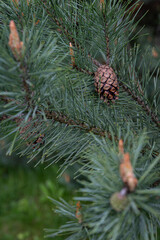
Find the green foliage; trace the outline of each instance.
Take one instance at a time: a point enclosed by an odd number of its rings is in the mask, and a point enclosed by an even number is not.
[[[65,187],[59,182],[58,183],[56,177],[58,168],[50,168],[44,171],[43,167],[35,169],[33,169],[30,167],[22,166],[20,162],[19,165],[12,166],[8,165],[5,166],[1,164],[0,168],[0,172],[1,180],[0,187],[3,194],[0,194],[0,201],[1,205],[0,210],[0,231],[1,239],[6,240],[10,240],[14,239],[19,240],[39,240],[43,239],[44,233],[43,229],[48,226],[52,227],[53,223],[57,227],[66,222],[64,218],[63,220],[51,211],[52,207],[48,198],[46,197],[50,196],[54,197],[58,199],[62,197],[67,200],[69,200],[71,195],[73,195],[73,190]],[[16,162],[16,157],[11,160]],[[60,240],[64,238],[56,238]],[[5,158],[6,163],[7,158]]]
[[[78,178],[82,180],[81,196],[77,198],[82,204],[82,221],[76,218],[77,208],[63,201],[52,200],[58,207],[57,212],[72,219],[57,231],[51,230],[50,236],[55,237],[64,233],[69,233],[67,240],[101,240],[105,239],[114,240],[158,240],[157,229],[160,222],[159,216],[160,212],[158,200],[160,192],[159,187],[159,154],[160,144],[159,119],[160,115],[159,110],[160,102],[158,85],[159,77],[159,65],[151,65],[148,52],[144,53],[139,45],[133,43],[139,34],[138,22],[136,17],[140,9],[138,5],[140,1],[117,1],[113,0],[105,1],[102,8],[99,0],[90,1],[66,0],[33,0],[29,2],[20,0],[17,5],[12,1],[4,1],[0,2],[0,79],[0,139],[8,138],[10,142],[7,153],[9,156],[17,149],[21,156],[26,156],[29,162],[34,160],[35,165],[42,163],[48,166],[58,162],[62,163],[60,169],[61,174],[69,167],[77,163],[83,166],[77,174]],[[129,152],[134,172],[138,180],[138,187],[131,193],[128,188],[125,197],[129,203],[123,211],[116,212],[109,203],[113,195],[128,187],[123,183],[119,173],[120,157],[118,151],[118,139],[123,139],[125,147],[125,152]],[[100,64],[109,64],[114,70],[118,78],[119,86],[119,99],[108,104],[102,101],[94,88],[94,74]],[[23,43],[23,49],[18,60],[8,44],[9,36],[9,24],[11,20],[15,22],[20,39]],[[63,192],[53,188],[51,182],[47,180],[46,185],[40,184],[43,197],[54,192],[63,198]],[[27,213],[33,217],[26,199],[21,199],[17,211]],[[70,54],[70,42],[74,51],[75,67]],[[25,236],[19,235],[20,240]]]
[[[143,130],[146,126],[146,130],[152,134],[150,136],[152,141],[159,145],[157,129],[151,121],[151,116],[148,116],[140,105],[138,105],[121,87],[119,99],[115,104],[110,104],[109,108],[98,97],[95,93],[93,83],[93,77],[78,71],[70,66],[69,44],[70,38],[76,38],[76,44],[73,49],[75,54],[76,63],[78,67],[93,71],[97,70],[87,55],[90,54],[98,59],[103,63],[106,61],[106,56],[105,35],[104,31],[105,25],[102,12],[97,5],[99,1],[87,2],[64,1],[60,2],[46,1],[45,7],[50,14],[46,18],[46,13],[41,4],[37,9],[35,6],[40,3],[33,1],[28,5],[20,1],[18,14],[12,13],[7,15],[8,17],[4,17],[6,11],[10,13],[14,6],[13,3],[1,3],[3,12],[2,19],[4,25],[2,33],[1,48],[1,60],[2,65],[0,75],[2,79],[0,86],[2,99],[4,96],[11,99],[8,103],[4,105],[4,100],[0,103],[1,115],[8,114],[8,118],[2,122],[2,136],[11,135],[13,140],[12,145],[8,153],[11,154],[13,150],[19,148],[26,142],[35,142],[40,135],[43,135],[43,144],[30,145],[21,152],[21,155],[27,155],[31,161],[38,155],[40,159],[39,162],[50,161],[49,165],[62,159],[65,160],[64,166],[76,161],[92,141],[90,135],[83,130],[83,123],[88,128],[89,133],[95,127],[101,131],[108,133],[110,129],[115,130],[119,126],[125,129],[129,121],[131,128],[136,131]],[[109,1],[105,13],[107,17],[107,30],[110,41],[111,63],[117,73],[120,82],[124,83],[128,87],[134,91],[136,95],[142,98],[142,102],[149,105],[148,98],[147,87],[153,78],[149,68],[147,73],[146,70],[137,69],[138,61],[137,57],[140,51],[137,46],[132,50],[128,51],[125,47],[129,40],[133,38],[132,34],[138,22],[134,23],[136,13],[134,16],[130,8],[127,8],[129,3],[122,5],[121,2]],[[8,26],[10,18],[15,20],[19,34],[22,30],[20,37],[23,41],[25,46],[21,62],[16,62],[11,51],[8,47],[8,42],[9,34],[7,24]],[[54,111],[62,117],[67,119],[66,124],[54,120],[48,119],[46,111]],[[155,84],[152,102],[152,107],[157,113],[159,103],[158,96],[157,85]],[[26,93],[22,81],[23,74],[26,76],[26,82],[30,88],[30,92]],[[61,32],[54,33],[57,28],[55,17],[59,19]],[[42,14],[40,22],[35,26],[35,15],[38,20],[41,13]],[[30,101],[26,105],[26,99],[28,95],[32,95]],[[70,119],[74,121],[74,124],[66,126]],[[19,125],[12,120],[17,120],[17,118],[21,118]],[[17,14],[24,20],[20,23]],[[137,78],[134,82],[132,79],[135,74]],[[28,129],[23,134],[21,133],[24,128]],[[142,87],[137,89],[137,84]],[[75,18],[77,22],[71,21]],[[73,26],[69,23],[73,22]],[[24,73],[22,69],[26,69]],[[143,95],[139,91],[143,91]],[[126,30],[124,34],[124,27]]]
[[[82,186],[80,190],[83,196],[74,199],[81,201],[82,205],[81,211],[82,217],[82,223],[79,223],[75,215],[77,208],[69,206],[65,201],[59,202],[53,200],[53,202],[58,208],[57,212],[64,216],[68,216],[70,221],[55,232],[50,230],[50,237],[55,237],[63,233],[71,235],[67,239],[75,239],[82,240],[95,239],[100,240],[105,239],[116,240],[120,239],[125,240],[139,240],[157,239],[157,229],[160,225],[160,205],[157,200],[160,198],[160,188],[153,186],[155,180],[159,178],[159,164],[160,156],[154,159],[150,150],[145,155],[141,154],[147,143],[146,138],[144,134],[139,138],[132,135],[129,130],[127,135],[123,137],[125,140],[125,149],[129,152],[136,177],[138,178],[138,185],[135,191],[127,195],[128,203],[123,211],[118,212],[114,210],[111,204],[111,198],[115,192],[120,192],[124,185],[119,174],[119,169],[120,157],[116,141],[112,140],[112,142],[108,140],[99,141],[97,138],[97,147],[91,148],[84,156],[85,161],[87,162],[80,171],[84,176],[87,176],[87,180],[81,182]],[[148,155],[148,162],[146,162],[146,158]]]

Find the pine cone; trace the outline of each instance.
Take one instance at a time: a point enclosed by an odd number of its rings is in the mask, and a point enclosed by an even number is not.
[[[100,96],[101,99],[104,99],[105,102],[107,100],[108,102],[111,101],[118,99],[118,94],[119,96],[118,89],[119,89],[117,77],[115,73],[112,68],[107,65],[101,65],[97,70],[97,71],[95,74],[95,82],[94,84],[96,88],[96,90]]]

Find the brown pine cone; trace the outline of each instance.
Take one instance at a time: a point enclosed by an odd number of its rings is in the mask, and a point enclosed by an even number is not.
[[[94,84],[96,88],[96,90],[100,96],[100,98],[104,100],[109,102],[118,99],[118,94],[119,96],[118,89],[119,89],[117,77],[113,69],[107,65],[101,65],[97,70],[97,71],[95,74],[95,82]]]

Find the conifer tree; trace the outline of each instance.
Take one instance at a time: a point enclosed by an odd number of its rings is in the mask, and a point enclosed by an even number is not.
[[[148,63],[148,52],[141,52],[141,46],[135,45],[133,40],[140,34],[135,30],[140,20],[136,21],[136,16],[141,6],[139,2],[108,0],[40,0],[1,0],[0,5],[0,78],[0,134],[2,139],[7,137],[10,143],[6,154],[10,155],[13,151],[18,150],[21,156],[27,156],[29,160],[38,159],[35,165],[42,163],[46,166],[59,162],[61,173],[74,164],[78,164],[77,181],[81,175],[79,195],[75,199],[75,204],[71,205],[62,200],[58,202],[52,199],[53,203],[57,206],[57,213],[68,217],[69,221],[57,230],[47,230],[47,236],[55,238],[63,233],[66,240],[159,240],[158,229],[160,225],[160,156],[159,151],[160,147],[159,94],[158,84],[159,78],[159,65],[153,70]]]

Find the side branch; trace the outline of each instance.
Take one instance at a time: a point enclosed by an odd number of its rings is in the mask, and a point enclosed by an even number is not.
[[[95,127],[91,127],[86,124],[82,122],[77,121],[69,118],[67,116],[60,113],[59,113],[52,111],[45,111],[46,117],[48,119],[53,119],[53,120],[63,124],[65,124],[69,126],[72,126],[76,128],[79,128],[87,132],[91,132],[96,135],[98,135],[102,137],[106,137],[106,134],[110,140],[112,138],[110,134],[109,133],[107,134],[106,132],[99,128]]]
[[[25,48],[25,47],[22,41],[20,41],[20,38],[14,21],[12,19],[10,22],[9,28],[10,26],[10,31],[9,40],[8,44],[16,61],[19,63],[20,63],[20,70],[22,71],[22,75],[21,76],[25,93],[26,93],[26,95],[25,97],[28,104],[30,104],[30,100],[31,96],[29,87],[27,81],[27,68],[25,62],[23,60],[23,51]]]
[[[60,113],[53,111],[46,110],[45,112],[47,120],[48,119],[49,121],[49,119],[53,121],[60,122],[58,123],[64,124],[68,126],[73,126],[71,127],[76,128],[89,133],[92,133],[98,136],[106,138],[105,137],[112,141],[113,139],[112,135],[110,133],[103,130],[97,127],[88,126],[88,125],[84,123],[79,121],[80,120],[75,120],[71,119],[67,116],[61,113]],[[0,117],[0,122],[2,122],[10,118],[10,116],[5,114],[1,116]],[[22,120],[22,118],[21,117],[17,117],[14,119],[11,120],[14,121],[17,123],[21,122]],[[159,152],[155,151],[154,150],[152,156],[154,157],[159,155]],[[116,136],[113,138],[117,141],[118,141],[118,137]],[[144,153],[144,150],[141,151]],[[148,146],[147,149],[149,149]]]
[[[53,12],[51,13],[48,8],[46,4],[46,1],[44,0],[42,0],[42,2],[48,14],[54,21],[58,27],[62,30],[69,42],[71,42],[74,47],[78,47],[77,48],[82,50],[83,52],[83,48],[77,43],[76,42],[73,37],[71,37],[72,34],[67,30],[62,21],[61,19],[61,22],[58,20]],[[89,59],[90,58],[94,65],[96,65],[98,67],[102,66],[101,65],[96,59],[92,58],[90,54],[88,54]],[[77,70],[79,70],[78,68]]]
[[[10,98],[6,96],[0,96],[0,100],[5,103],[7,104],[11,102],[15,102],[17,105],[21,105],[23,104],[18,101],[14,99]]]
[[[94,76],[94,73],[89,71],[85,69],[85,70],[77,66],[77,65],[75,61],[75,57],[73,47],[71,41],[70,43],[70,52],[72,67],[74,68],[81,72],[86,73],[89,75]]]
[[[138,104],[142,106],[143,110],[144,109],[148,116],[150,116],[152,120],[156,125],[158,127],[160,127],[160,122],[158,118],[152,111],[148,105],[146,104],[145,103],[139,96],[137,96],[135,92],[131,90],[121,82],[119,83],[121,87],[122,86],[123,89],[130,95],[131,95],[134,100],[137,101]]]
[[[100,7],[103,14],[104,24],[104,30],[106,45],[106,50],[107,64],[108,66],[110,63],[110,56],[109,41],[109,37],[107,32],[108,26],[106,17],[105,13],[105,9],[106,5],[105,6],[104,0],[101,0],[100,3]]]
[[[108,66],[110,63],[110,56],[109,41],[109,37],[107,32],[108,24],[107,24],[105,15],[103,13],[105,24],[104,32],[105,34],[106,46],[106,50],[107,64]]]
[[[105,31],[106,45],[106,51],[107,61],[107,65],[111,64],[110,63],[110,55],[109,42],[109,38],[107,32],[108,24],[106,23]]]
[[[112,137],[110,133],[108,133],[101,129],[97,127],[88,126],[88,125],[84,123],[77,120],[70,119],[69,117],[61,113],[60,113],[53,111],[45,110],[46,118],[60,123],[69,126],[73,126],[73,128],[78,128],[86,132],[92,132],[92,133],[101,137],[105,137],[107,136],[111,141],[112,139]],[[10,116],[5,114],[0,117],[0,121],[3,121],[10,118]],[[22,121],[22,119],[21,117],[17,117],[14,119],[12,119],[12,121],[16,121],[16,123],[18,123]]]
[[[54,13],[53,12],[51,13],[48,8],[46,4],[46,1],[44,0],[42,0],[42,2],[44,6],[44,7],[46,10],[48,14],[54,21],[58,27],[62,30],[63,30],[64,33],[67,38],[73,45],[74,46],[76,46],[76,42],[75,41],[70,35],[70,34],[64,25],[61,23],[60,22],[56,17]]]
[[[20,68],[22,72],[22,75],[21,76],[23,84],[24,90],[26,94],[25,95],[26,101],[30,106],[31,96],[31,92],[27,82],[27,75],[28,77],[27,70],[27,65],[26,67],[24,62],[24,65],[21,65]]]
[[[6,96],[2,96],[1,95],[0,100],[7,104],[12,101],[11,99]]]
[[[89,71],[86,69],[85,70],[81,68],[76,65],[72,67],[79,71],[89,75],[94,76],[94,73]]]

